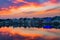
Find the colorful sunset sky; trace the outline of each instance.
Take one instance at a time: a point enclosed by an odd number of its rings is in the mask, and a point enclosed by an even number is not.
[[[30,17],[49,17],[56,16],[60,16],[60,0],[0,0],[0,18],[19,18],[24,17],[22,18],[27,17],[25,18]]]

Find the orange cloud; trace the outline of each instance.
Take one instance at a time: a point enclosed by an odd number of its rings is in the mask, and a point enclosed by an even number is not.
[[[56,0],[51,0],[52,3],[56,3],[58,1]]]
[[[27,9],[32,8],[39,7],[39,5],[32,3],[28,3],[31,5],[25,5],[17,7],[18,6],[9,6],[9,8],[1,8],[0,15],[11,15],[15,13],[21,13],[23,9],[24,10]],[[29,8],[29,6],[30,6],[30,7]],[[26,10],[26,11],[27,11],[28,10]]]
[[[26,4],[30,3],[23,0],[13,0],[12,2],[16,4],[21,3],[19,2],[28,3]]]
[[[2,10],[0,11],[0,15],[7,18],[9,16],[10,17],[13,18],[13,17],[19,18],[19,17],[43,17],[48,15],[48,12],[50,16],[53,16],[53,15],[60,15],[56,13],[60,13],[60,9],[58,7],[60,7],[59,5],[60,5],[60,4],[53,4],[49,2],[49,3],[44,3],[44,4],[37,5],[36,3],[29,3],[22,6],[17,7],[17,6],[11,6],[9,8],[2,8]],[[58,8],[58,9],[54,9],[54,8]],[[49,10],[49,11],[46,11]],[[29,4],[29,5],[28,4]],[[52,10],[51,10],[52,9]],[[54,10],[53,10],[54,9]]]

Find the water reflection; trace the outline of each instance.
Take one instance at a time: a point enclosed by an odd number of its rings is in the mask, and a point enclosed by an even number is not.
[[[32,27],[30,28],[18,27],[14,28],[11,26],[9,27],[1,27],[0,30],[0,40],[60,40],[60,29],[50,29],[38,28],[33,27],[32,29]]]

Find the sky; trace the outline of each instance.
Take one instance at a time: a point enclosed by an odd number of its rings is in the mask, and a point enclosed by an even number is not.
[[[25,18],[30,17],[49,17],[56,16],[60,16],[60,0],[0,0],[0,18],[20,18],[23,17],[21,18],[27,17]]]

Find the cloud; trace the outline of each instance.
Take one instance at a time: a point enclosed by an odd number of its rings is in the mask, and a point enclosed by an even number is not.
[[[51,3],[55,3],[55,4],[60,2],[59,0],[0,0],[0,8],[9,8],[9,6],[17,6],[17,5],[21,6],[21,4],[24,5],[26,4],[31,5],[31,3],[38,4],[38,5],[50,2]]]
[[[24,0],[13,0],[12,2],[16,4],[17,3],[24,2]]]
[[[13,0],[13,3],[17,3],[22,2],[27,3],[31,2],[41,4],[46,2],[57,3],[60,1],[58,0]]]
[[[49,5],[41,7],[39,6],[40,7],[30,6],[25,6],[19,7],[16,9],[10,9],[9,11],[13,14],[23,13],[27,12],[25,13],[30,12],[37,12],[44,11],[56,8],[60,7],[59,5],[54,5],[48,6]]]
[[[60,8],[60,3],[52,3],[52,2],[50,2],[51,0],[47,2],[45,2],[41,4],[38,4],[33,2],[27,2],[25,3],[25,1],[24,0],[21,0],[19,2],[16,3],[13,3],[14,1],[17,1],[17,0],[12,0],[12,3],[14,4],[6,8],[1,8],[1,10],[0,10],[0,15],[1,17],[0,18],[4,18],[4,17],[7,18],[7,16],[11,16],[9,18],[11,17],[11,18],[14,18],[14,15],[16,18],[19,18],[19,17],[42,17],[42,16],[47,16],[48,12],[50,16],[53,16],[53,15],[57,16],[56,15],[59,15],[60,11],[58,11],[59,8]],[[55,8],[58,8],[57,10]],[[53,10],[54,8],[55,10]],[[54,14],[52,15],[52,14]],[[11,0],[10,0],[11,1]],[[20,4],[19,4],[20,3]],[[49,10],[49,11],[48,11]],[[55,12],[54,12],[55,11]],[[35,15],[35,16],[34,16]]]

